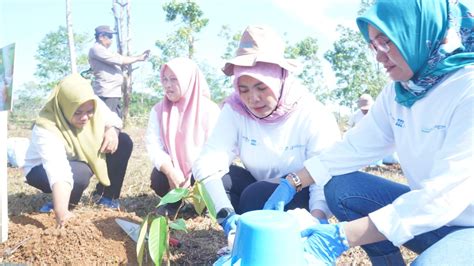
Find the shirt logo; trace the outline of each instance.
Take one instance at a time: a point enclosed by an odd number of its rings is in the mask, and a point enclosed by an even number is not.
[[[247,141],[250,145],[254,146],[257,146],[257,140],[248,138],[247,136],[243,136],[242,138],[246,143]]]
[[[296,149],[304,148],[306,146],[304,145],[296,144],[298,145],[286,146],[284,149],[284,151],[290,151]]]
[[[434,130],[443,130],[447,127],[443,125],[434,125],[433,127],[427,128],[429,127],[425,128],[422,128],[421,131],[423,133],[429,133],[433,131]]]
[[[404,128],[404,121],[405,120],[401,119],[398,118],[395,123],[396,126],[402,128]]]

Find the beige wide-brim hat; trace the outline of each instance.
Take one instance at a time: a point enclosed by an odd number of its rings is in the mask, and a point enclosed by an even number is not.
[[[266,26],[248,26],[243,33],[235,57],[227,62],[222,70],[228,77],[234,74],[234,65],[250,67],[253,66],[258,62],[273,63],[291,72],[298,70],[299,66],[298,61],[294,59],[288,59],[284,57],[285,45],[283,41],[277,33],[272,29]]]

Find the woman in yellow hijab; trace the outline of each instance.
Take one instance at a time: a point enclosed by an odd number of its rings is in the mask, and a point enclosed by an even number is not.
[[[50,98],[41,111],[32,132],[31,144],[26,155],[24,170],[28,184],[53,195],[53,203],[49,202],[42,206],[40,211],[48,212],[54,208],[58,225],[62,226],[72,215],[68,207],[76,205],[89,184],[90,179],[94,174],[99,180],[95,193],[101,196],[99,204],[112,208],[119,208],[118,200],[130,155],[133,147],[133,143],[128,135],[118,131],[122,126],[122,120],[106,106],[93,92],[90,82],[79,75],[74,74],[66,77],[56,86]]]

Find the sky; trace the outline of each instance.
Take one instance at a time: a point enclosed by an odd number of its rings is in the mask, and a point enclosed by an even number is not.
[[[356,29],[355,20],[361,0],[221,0],[195,0],[204,13],[204,17],[209,19],[209,23],[197,37],[199,40],[196,47],[196,60],[206,60],[216,71],[216,75],[223,74],[218,70],[225,64],[220,57],[224,52],[226,45],[225,40],[217,36],[223,24],[229,25],[233,32],[243,31],[247,25],[258,24],[271,26],[292,44],[308,36],[314,37],[318,39],[321,54],[330,49],[332,44],[338,37],[336,30],[336,25],[340,24]],[[35,79],[34,74],[37,63],[34,57],[39,43],[47,33],[56,31],[59,27],[66,25],[65,0],[0,0],[0,48],[11,43],[16,43],[16,54],[14,80],[14,90],[21,88],[22,84],[26,83]],[[149,48],[152,54],[158,51],[154,44],[156,40],[165,38],[168,34],[172,33],[176,22],[166,22],[162,4],[168,1],[150,0],[131,0],[132,51],[137,54]],[[72,12],[73,26],[75,33],[87,33],[93,38],[94,28],[99,25],[107,25],[114,26],[114,20],[111,9],[113,0],[70,0],[72,4]],[[145,78],[152,75],[150,62],[136,63],[139,68],[133,75],[141,75]],[[325,75],[330,75],[329,64],[320,57],[324,63]],[[113,43],[112,50],[116,47]]]

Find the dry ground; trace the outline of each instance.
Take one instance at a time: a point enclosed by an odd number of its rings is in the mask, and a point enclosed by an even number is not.
[[[40,206],[51,198],[26,184],[20,169],[8,168],[9,226],[9,239],[4,243],[0,243],[0,263],[7,263],[69,265],[80,265],[125,264],[136,265],[135,244],[120,228],[114,221],[116,217],[139,223],[148,212],[153,210],[159,200],[149,187],[149,177],[151,170],[151,165],[146,155],[144,144],[144,129],[130,127],[125,131],[130,134],[134,142],[134,150],[129,165],[121,196],[122,207],[120,211],[105,210],[95,205],[91,190],[86,191],[79,207],[74,210],[75,217],[64,229],[55,229],[54,214],[42,214],[37,212]],[[170,259],[172,265],[184,264],[189,265],[211,265],[217,258],[216,252],[226,244],[224,236],[221,229],[206,216],[201,217],[190,211],[182,214],[185,219],[189,232],[185,233],[173,232],[172,235],[180,240],[181,247],[171,248]],[[359,248],[351,248],[338,261],[337,265],[371,265],[363,250]],[[397,167],[384,167],[367,170],[377,174],[386,176],[393,180],[404,182],[403,177]],[[9,126],[9,136],[28,137],[30,133],[28,127]],[[408,263],[413,260],[415,254],[403,249],[404,257]],[[9,255],[4,252],[24,241],[15,252]],[[152,264],[149,259],[145,264]],[[96,187],[91,183],[90,188]]]

